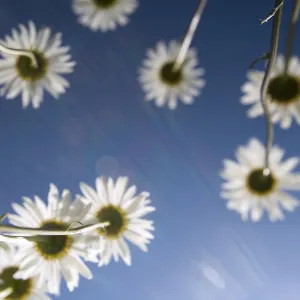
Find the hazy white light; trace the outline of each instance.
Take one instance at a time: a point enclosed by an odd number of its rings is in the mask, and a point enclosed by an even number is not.
[[[202,269],[203,274],[207,280],[208,280],[216,287],[220,289],[225,289],[226,285],[224,280],[217,271],[210,266],[204,266]]]
[[[114,157],[110,156],[103,156],[97,160],[96,165],[95,167],[97,176],[101,176],[103,175],[110,176],[114,177],[117,173],[119,169],[119,165],[117,161]]]

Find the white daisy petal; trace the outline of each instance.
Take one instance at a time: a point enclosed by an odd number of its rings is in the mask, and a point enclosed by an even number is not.
[[[179,100],[186,104],[192,104],[194,97],[198,96],[201,92],[200,90],[205,86],[205,81],[202,77],[204,74],[204,69],[200,68],[197,68],[198,62],[195,49],[189,49],[184,63],[178,71],[174,70],[174,63],[180,49],[180,44],[175,41],[171,41],[168,45],[161,41],[156,44],[156,49],[146,50],[147,58],[142,62],[142,66],[139,71],[139,79],[141,86],[145,93],[145,97],[147,101],[154,101],[157,106],[161,107],[167,104],[168,108],[172,110],[176,109]]]
[[[139,5],[138,0],[112,0],[108,1],[94,0],[73,0],[72,7],[73,11],[78,17],[78,22],[84,26],[89,28],[93,31],[99,31],[105,32],[115,30],[119,26],[125,26],[129,21],[128,16],[135,12]]]
[[[277,70],[277,72],[282,72],[284,69],[285,63],[285,59],[283,55],[281,54],[279,54],[277,58],[277,65],[276,63],[275,67]]]
[[[30,199],[26,197],[23,197],[24,205],[24,206],[30,214],[31,217],[37,225],[39,225],[43,217],[41,213],[36,206],[36,204]]]
[[[126,190],[126,189],[128,182],[128,178],[126,177],[119,177],[116,182],[115,187],[115,196],[118,201],[118,202],[114,204],[119,205],[121,204],[123,200],[123,196]]]
[[[111,202],[114,205],[116,205],[119,200],[120,199],[117,199],[115,195],[115,191],[114,180],[112,178],[108,178],[107,185],[107,191],[110,204]]]
[[[144,252],[147,252],[147,247],[146,247],[144,238],[142,238],[137,234],[133,232],[129,231],[127,231],[124,233],[124,237],[139,248]]]
[[[283,163],[281,163],[280,171],[280,175],[287,175],[287,173],[289,173],[294,170],[299,163],[300,159],[295,157],[291,158],[290,158]]]
[[[280,196],[282,199],[282,201],[280,203],[282,207],[286,210],[291,212],[295,211],[295,210],[299,205],[299,201],[294,197],[286,193],[282,192],[281,191]]]
[[[97,193],[96,192],[96,191],[86,184],[82,182],[80,184],[80,188],[86,200],[90,200],[94,202],[95,203],[99,202]]]
[[[36,28],[35,24],[31,21],[29,21],[29,43],[30,47],[34,45],[36,38],[37,31]]]
[[[92,279],[93,276],[90,270],[89,269],[78,256],[72,256],[70,255],[66,257],[65,260],[66,265],[69,265],[78,270],[79,273],[84,277],[88,279]]]
[[[133,200],[137,191],[137,187],[134,185],[132,186],[130,186],[124,194],[123,196],[123,200],[121,204],[123,208],[125,208],[132,203]]]
[[[285,61],[283,55],[278,55],[274,69],[272,71],[271,79],[267,88],[268,93],[267,98],[271,112],[272,117],[272,121],[274,124],[279,123],[282,129],[288,129],[291,127],[293,118],[300,126],[300,115],[299,111],[300,103],[300,62],[299,58],[295,56],[291,58],[287,77],[283,75]],[[251,107],[248,111],[247,114],[249,118],[255,118],[264,115],[263,109],[260,102],[260,90],[263,79],[264,72],[258,71],[251,71],[247,73],[248,80],[241,88],[243,95],[241,98],[241,103],[245,105],[251,105]]]
[[[46,206],[44,202],[37,196],[34,197],[37,208],[43,216],[47,215],[48,217],[48,211]]]
[[[49,291],[51,293],[55,295],[59,296],[60,292],[60,283],[61,279],[60,268],[58,264],[58,262],[55,262],[51,264],[48,264],[48,271],[51,276],[49,276],[47,282],[46,281],[47,288]]]
[[[7,90],[6,98],[8,99],[12,99],[19,95],[22,89],[22,82],[20,78],[16,78],[16,80],[12,82],[12,83]]]
[[[29,42],[29,35],[27,29],[24,25],[20,24],[19,26],[20,30],[20,37],[25,48],[27,49],[31,47],[30,43]]]
[[[37,40],[35,44],[36,47],[39,51],[44,52],[49,40],[51,33],[51,29],[47,27],[42,29],[41,29],[39,33],[38,34]]]
[[[290,128],[292,123],[292,117],[288,110],[287,109],[283,115],[282,115],[280,124],[281,126],[281,128],[286,129]]]
[[[126,242],[123,238],[120,238],[118,241],[118,247],[119,253],[126,264],[130,266],[131,264],[131,256],[129,248]]]
[[[64,265],[62,265],[61,268],[62,274],[64,278],[67,283],[68,288],[71,292],[78,286],[78,282],[79,281],[75,280],[79,278],[74,278],[74,272],[71,271],[73,270]]]
[[[20,33],[15,29],[12,30],[12,37],[7,36],[5,40],[9,41],[8,46],[15,48],[27,50],[33,52],[39,65],[35,68],[28,57],[22,56],[13,56],[10,54],[2,54],[3,58],[0,62],[0,76],[1,94],[8,99],[13,99],[22,94],[22,104],[23,108],[28,107],[30,103],[36,109],[40,107],[44,97],[44,88],[54,97],[57,98],[62,94],[69,85],[67,81],[58,74],[72,73],[75,63],[70,61],[71,56],[65,54],[70,50],[61,46],[61,34],[56,34],[50,41],[51,32],[50,28],[46,28],[42,29],[37,32],[35,24],[29,20],[28,28],[21,24],[19,27]]]
[[[269,218],[271,222],[282,221],[285,219],[284,215],[282,211],[277,203],[272,203],[268,209],[269,214]]]
[[[107,204],[108,202],[107,198],[108,198],[107,194],[106,181],[104,177],[100,177],[96,179],[96,185],[97,193],[99,196],[100,201],[101,199],[102,204]]]
[[[69,213],[69,209],[71,205],[72,199],[71,200],[71,195],[70,191],[66,190],[65,189],[62,193],[62,198],[60,203],[58,203],[58,206],[59,210],[58,210],[60,218],[62,218]]]
[[[247,168],[241,168],[241,166],[237,163],[233,161],[226,159],[224,161],[224,169],[221,173],[220,175],[225,179],[229,179],[233,177],[240,176],[242,176],[245,172]]]
[[[299,191],[300,189],[300,175],[298,174],[294,174],[292,175],[288,175],[282,176],[280,182],[280,186],[282,189],[283,190],[290,190]]]
[[[140,206],[139,210],[133,212],[129,214],[128,213],[128,218],[139,218],[143,217],[147,214],[151,213],[151,212],[155,211],[155,208],[154,207],[146,206],[148,207],[143,207],[141,208]]]
[[[27,227],[31,224],[30,220],[25,219],[21,217],[14,215],[8,214],[7,216],[11,217],[10,218],[10,223],[15,226],[23,227]]]
[[[251,217],[252,221],[257,222],[261,220],[263,213],[263,208],[260,206],[255,206],[257,207],[253,207],[251,211]]]
[[[96,181],[97,196],[101,201],[96,202],[91,199],[96,195],[84,193],[87,198],[87,202],[92,204],[89,215],[101,222],[109,222],[109,225],[101,232],[94,231],[93,234],[95,244],[99,243],[99,237],[102,237],[100,250],[98,250],[99,258],[98,266],[108,265],[112,259],[117,262],[121,258],[127,265],[131,265],[131,255],[127,244],[123,238],[127,239],[144,251],[148,251],[146,246],[154,237],[151,231],[154,231],[153,221],[142,219],[143,216],[155,210],[155,208],[150,206],[151,202],[148,198],[151,195],[145,191],[136,196],[136,187],[132,186],[127,189],[128,177],[119,177],[115,182],[111,177],[107,180],[100,176]],[[87,190],[93,189],[90,186]],[[165,51],[162,46],[161,51]],[[91,237],[88,242],[91,243]]]
[[[251,138],[247,146],[238,147],[236,154],[239,163],[228,160],[224,160],[224,168],[221,173],[222,178],[226,181],[222,184],[221,196],[227,200],[227,208],[240,213],[242,220],[246,221],[250,215],[252,221],[256,222],[260,221],[263,215],[264,211],[267,211],[269,218],[272,222],[284,219],[284,215],[280,205],[284,210],[293,212],[299,204],[298,200],[289,194],[287,190],[300,190],[300,175],[292,172],[299,162],[299,158],[291,158],[285,161],[281,161],[285,152],[277,146],[272,147],[269,158],[269,164],[270,174],[266,176],[263,172],[265,167],[264,162],[265,147],[258,140]]]
[[[255,118],[262,115],[263,113],[263,109],[261,104],[260,103],[256,103],[248,110],[247,114],[249,118]]]
[[[48,197],[48,209],[50,217],[54,218],[57,214],[58,210],[58,206],[59,198],[60,197],[59,192],[57,188],[54,184],[50,184],[50,187]]]
[[[243,180],[239,179],[234,180],[223,183],[225,184],[222,184],[223,188],[231,190],[229,189],[232,189],[233,190],[244,187],[245,184]]]
[[[137,234],[143,237],[148,240],[149,239],[153,239],[153,234],[143,229],[142,228],[135,225],[129,225],[128,228],[128,230]]]
[[[273,146],[273,147],[270,154],[271,158],[274,162],[275,163],[280,163],[280,162],[282,159],[284,155],[284,151],[280,148],[276,146]]]
[[[32,99],[32,104],[33,108],[37,109],[37,107],[38,109],[43,101],[43,97],[44,93],[43,87],[37,86],[36,85],[36,90],[35,94]]]

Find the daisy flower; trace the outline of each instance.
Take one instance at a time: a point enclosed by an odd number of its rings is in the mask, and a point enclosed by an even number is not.
[[[40,286],[38,282],[38,278],[29,274],[29,277],[26,279],[16,279],[14,276],[20,268],[21,262],[20,250],[15,247],[10,247],[9,251],[0,250],[0,257],[1,255],[0,263],[0,299],[8,299],[15,300],[13,299],[24,300],[48,300],[52,299],[46,295],[46,291]]]
[[[144,219],[144,216],[151,212],[155,211],[154,207],[150,206],[151,202],[148,198],[150,193],[143,192],[136,196],[136,186],[132,186],[127,189],[128,181],[128,177],[119,177],[115,182],[111,177],[107,181],[102,177],[96,178],[96,190],[84,183],[79,184],[84,197],[84,201],[91,204],[91,208],[89,214],[86,218],[87,222],[109,222],[110,225],[104,229],[91,232],[97,241],[100,237],[103,244],[103,248],[100,254],[99,266],[105,265],[109,264],[112,258],[117,262],[120,256],[127,265],[131,265],[131,255],[126,239],[133,243],[143,251],[147,252],[147,246],[154,237],[151,231],[154,231],[153,221]]]
[[[129,21],[129,15],[135,12],[139,5],[138,0],[73,0],[73,5],[72,5],[74,13],[78,15],[78,22],[84,26],[89,28],[93,31],[101,30],[102,32],[106,32],[110,30],[115,30],[118,25],[125,26]]]
[[[79,274],[88,279],[92,279],[92,274],[81,258],[85,258],[86,254],[86,238],[82,235],[74,235],[72,236],[42,236],[40,241],[33,241],[25,240],[19,243],[22,250],[19,255],[21,258],[20,269],[15,275],[21,279],[27,279],[29,274],[38,276],[38,283],[46,286],[51,294],[59,295],[60,289],[61,276],[63,276],[67,284],[68,289],[72,292],[79,283]],[[17,214],[8,214],[8,218],[11,224],[16,226],[54,230],[64,230],[68,228],[73,221],[81,222],[90,208],[89,205],[85,205],[78,196],[74,201],[71,201],[71,193],[67,190],[63,190],[61,197],[58,190],[55,185],[51,184],[48,196],[48,205],[45,204],[39,197],[35,196],[34,201],[28,198],[24,197],[24,201],[23,206],[15,203],[12,206]]]
[[[277,146],[273,146],[270,152],[270,159],[269,163],[270,175],[264,175],[264,168],[265,148],[256,138],[252,138],[247,146],[238,148],[236,154],[238,162],[228,160],[224,160],[224,168],[220,176],[226,181],[222,186],[222,191],[221,196],[227,200],[227,208],[240,213],[243,220],[247,220],[250,212],[251,219],[255,222],[260,220],[265,210],[267,212],[271,221],[284,220],[282,209],[293,212],[299,204],[298,200],[291,195],[287,190],[300,190],[300,175],[292,172],[299,162],[299,158],[290,158],[286,161],[282,161],[285,152]]]
[[[139,71],[139,81],[146,95],[146,100],[150,101],[154,100],[157,106],[161,107],[167,104],[170,109],[174,110],[177,106],[177,101],[180,100],[185,104],[192,104],[195,97],[199,95],[206,82],[202,77],[204,74],[204,68],[197,68],[198,61],[197,58],[196,49],[192,48],[188,50],[184,63],[178,70],[174,70],[174,64],[180,49],[180,44],[175,41],[171,41],[168,46],[163,42],[158,42],[156,48],[147,50],[147,57],[144,61],[142,66]]]
[[[270,111],[272,115],[273,124],[280,123],[281,128],[286,129],[290,128],[293,118],[300,126],[300,62],[298,57],[292,57],[290,61],[289,70],[287,75],[283,74],[285,64],[283,55],[279,55],[276,60],[276,64],[271,73],[271,77],[267,89],[267,100],[269,103]],[[264,71],[249,71],[247,74],[248,81],[240,88],[244,94],[241,99],[241,103],[247,105],[251,105],[251,107],[248,111],[247,114],[249,118],[255,118],[264,114],[260,99],[260,89],[264,75]]]
[[[19,25],[20,33],[15,29],[12,30],[12,36],[6,36],[1,43],[5,46],[11,48],[31,51],[34,55],[38,66],[33,66],[32,61],[29,57],[21,55],[18,56],[7,53],[2,53],[3,59],[0,59],[0,85],[2,85],[0,93],[8,99],[14,99],[21,93],[22,99],[23,108],[29,107],[30,102],[35,109],[38,108],[43,101],[44,94],[44,90],[51,94],[54,98],[58,99],[60,95],[64,93],[69,84],[68,82],[61,74],[71,73],[76,62],[70,61],[69,48],[61,45],[61,33],[58,33],[51,37],[51,30],[47,27],[37,31],[35,24],[31,20],[27,28],[23,25]]]

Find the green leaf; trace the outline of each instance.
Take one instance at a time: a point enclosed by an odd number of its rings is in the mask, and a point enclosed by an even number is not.
[[[2,223],[6,217],[7,215],[7,213],[5,213],[1,215],[0,218],[0,223]]]

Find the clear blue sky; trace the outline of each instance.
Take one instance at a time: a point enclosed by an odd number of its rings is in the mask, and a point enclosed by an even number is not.
[[[36,194],[46,199],[49,183],[53,182],[60,188],[67,188],[79,193],[79,182],[84,181],[92,185],[97,175],[126,175],[142,190],[148,190],[158,211],[152,215],[156,225],[156,237],[146,254],[133,248],[133,267],[113,263],[101,269],[93,267],[94,281],[81,279],[80,287],[71,294],[63,286],[62,299],[149,300],[298,300],[300,293],[300,211],[288,215],[286,221],[275,224],[265,220],[257,224],[243,223],[238,215],[226,210],[223,200],[219,198],[220,179],[218,175],[224,158],[233,158],[236,147],[247,142],[252,135],[264,140],[266,127],[263,118],[252,120],[246,118],[246,107],[239,103],[240,87],[245,81],[245,71],[253,59],[265,52],[269,46],[271,22],[260,26],[259,19],[267,15],[273,7],[273,1],[237,1],[209,1],[193,44],[198,48],[200,63],[206,70],[207,85],[201,97],[197,98],[193,106],[179,105],[175,112],[157,108],[151,103],[144,103],[143,93],[136,78],[137,70],[145,56],[145,50],[155,45],[157,41],[182,38],[198,3],[196,0],[186,1],[159,0],[143,1],[127,26],[110,33],[94,33],[79,25],[71,9],[71,1],[61,0],[42,1],[34,0],[10,0],[1,2],[0,17],[0,37],[10,33],[13,26],[33,20],[37,26],[47,25],[63,33],[63,42],[70,45],[72,55],[77,64],[74,73],[68,76],[72,87],[57,101],[47,95],[39,110],[21,109],[21,100],[0,100],[0,212],[11,211],[11,203]],[[288,157],[300,155],[299,128],[295,123],[289,131],[283,131],[277,125],[275,142],[287,150]],[[284,11],[280,50],[284,48],[286,28],[292,1],[287,1]],[[204,278],[209,266],[220,274],[211,281]],[[300,54],[300,39],[297,40],[294,53]]]

